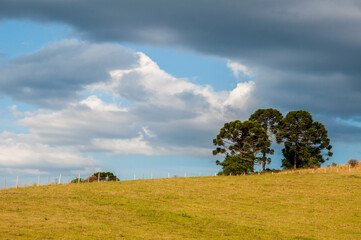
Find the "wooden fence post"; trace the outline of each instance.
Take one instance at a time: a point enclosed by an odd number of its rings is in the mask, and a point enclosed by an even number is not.
[[[4,189],[6,189],[6,178],[5,176],[4,185]]]
[[[170,173],[168,173],[168,178],[170,178]]]
[[[38,176],[38,182],[37,186],[40,186],[40,176]]]
[[[97,178],[98,182],[99,184],[100,178],[100,173],[98,173],[98,180]]]
[[[186,173],[185,172],[184,177],[187,177]]]
[[[78,175],[78,185],[80,182],[80,172]]]
[[[217,176],[215,171],[214,177],[215,176]]]
[[[20,176],[17,176],[16,189],[18,189],[19,177]]]
[[[29,176],[27,179],[27,186],[29,186]]]
[[[60,173],[58,184],[61,184],[61,178],[62,174]]]

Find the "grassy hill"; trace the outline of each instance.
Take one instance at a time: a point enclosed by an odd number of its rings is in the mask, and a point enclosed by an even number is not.
[[[0,239],[361,239],[361,171],[336,173],[257,175],[247,176],[187,178],[178,178],[99,183],[69,184],[54,186],[31,187],[5,190],[0,190]]]

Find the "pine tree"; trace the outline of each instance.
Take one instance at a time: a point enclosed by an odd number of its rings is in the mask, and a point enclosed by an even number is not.
[[[265,146],[265,145],[269,147],[270,143],[267,138],[264,130],[259,122],[253,121],[246,121],[242,122],[238,120],[224,124],[216,138],[213,141],[214,145],[219,146],[213,151],[213,155],[221,154],[225,154],[226,158],[223,162],[217,161],[217,164],[223,166],[223,170],[233,174],[240,174],[240,168],[244,173],[249,171],[253,172],[256,156]]]

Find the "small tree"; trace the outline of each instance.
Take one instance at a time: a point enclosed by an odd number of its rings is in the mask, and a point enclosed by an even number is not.
[[[253,171],[253,165],[252,161],[243,161],[245,160],[240,157],[240,155],[229,155],[227,154],[224,160],[224,161],[221,162],[217,159],[216,164],[221,166],[223,167],[222,171],[219,172],[218,175],[231,175],[229,174],[235,175],[239,175],[244,173],[248,173]]]
[[[99,175],[99,181],[104,181],[106,180],[111,181],[115,181],[120,180],[115,177],[117,176],[114,176],[114,174],[110,172],[97,172],[92,175],[95,176],[98,178]]]
[[[356,167],[359,163],[359,161],[355,159],[350,159],[348,162],[348,164],[352,167]]]
[[[97,182],[97,176],[93,175],[92,176],[88,176],[86,180],[84,181],[89,182]]]

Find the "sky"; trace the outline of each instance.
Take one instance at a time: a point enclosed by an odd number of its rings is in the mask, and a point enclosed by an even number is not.
[[[223,157],[212,157],[212,140],[226,121],[245,120],[258,108],[277,108],[284,114],[294,110],[305,110],[310,112],[315,120],[325,124],[335,155],[324,165],[345,163],[351,158],[361,159],[361,3],[357,1],[307,1],[276,0],[272,1],[224,1],[108,0],[103,1],[85,0],[71,1],[15,0],[0,0],[0,167],[2,176],[25,175],[86,175],[98,171],[112,171],[128,177],[154,174],[164,176],[168,173],[182,175],[209,175],[221,170],[214,162]],[[269,168],[281,168],[281,147],[277,146]]]

